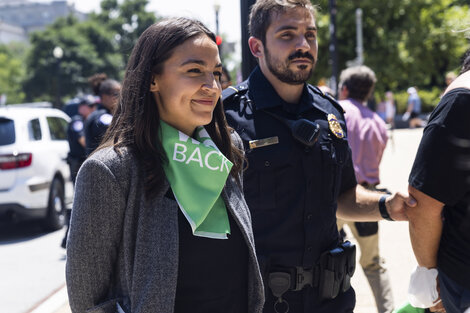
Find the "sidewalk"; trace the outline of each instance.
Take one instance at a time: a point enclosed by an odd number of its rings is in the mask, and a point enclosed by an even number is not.
[[[407,222],[392,222],[382,221],[379,223],[380,245],[380,250],[381,256],[385,259],[391,282],[394,297],[395,307],[398,307],[407,301],[407,293],[409,278],[411,272],[416,264],[410,242]],[[394,130],[390,141],[385,150],[380,170],[381,172],[381,186],[387,188],[392,191],[407,191],[407,186],[408,176],[411,169],[419,142],[421,138],[423,129],[404,129]],[[356,313],[377,313],[374,299],[368,283],[363,273],[362,268],[358,265],[352,281],[357,296]],[[66,297],[65,296],[63,305],[56,311],[49,313],[71,313]],[[357,259],[360,255],[360,251],[357,252]],[[353,236],[350,240],[354,242]]]

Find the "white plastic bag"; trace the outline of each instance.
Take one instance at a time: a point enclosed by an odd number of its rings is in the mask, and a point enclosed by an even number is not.
[[[439,297],[437,289],[437,282],[436,280],[438,273],[436,269],[428,269],[424,267],[417,266],[415,270],[411,274],[409,286],[408,291],[408,299],[411,305],[418,308],[428,308],[434,306],[441,300],[437,301]]]

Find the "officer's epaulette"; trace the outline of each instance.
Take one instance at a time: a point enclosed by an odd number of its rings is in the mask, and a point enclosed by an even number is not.
[[[339,104],[335,98],[334,98],[329,94],[323,92],[322,90],[315,86],[308,84],[309,89],[313,91],[315,93],[329,100],[333,105],[336,109],[344,115],[345,112],[341,105]]]
[[[237,95],[241,95],[246,93],[248,90],[248,85],[247,81],[245,81],[235,86],[230,86],[222,91],[222,100],[225,101],[230,101],[230,99]]]

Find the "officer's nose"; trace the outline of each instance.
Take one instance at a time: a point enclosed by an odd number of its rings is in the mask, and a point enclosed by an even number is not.
[[[303,36],[299,36],[296,46],[296,49],[304,51],[307,51],[311,49],[311,47],[306,37],[302,35]]]

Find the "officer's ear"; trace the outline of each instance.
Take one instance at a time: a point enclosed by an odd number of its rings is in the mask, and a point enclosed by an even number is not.
[[[251,36],[248,41],[249,47],[251,52],[254,57],[259,58],[263,56],[264,54],[264,48],[263,44],[260,39]]]
[[[156,76],[154,76],[153,75],[152,80],[150,87],[150,91],[153,92],[158,92],[159,90],[158,84]]]

